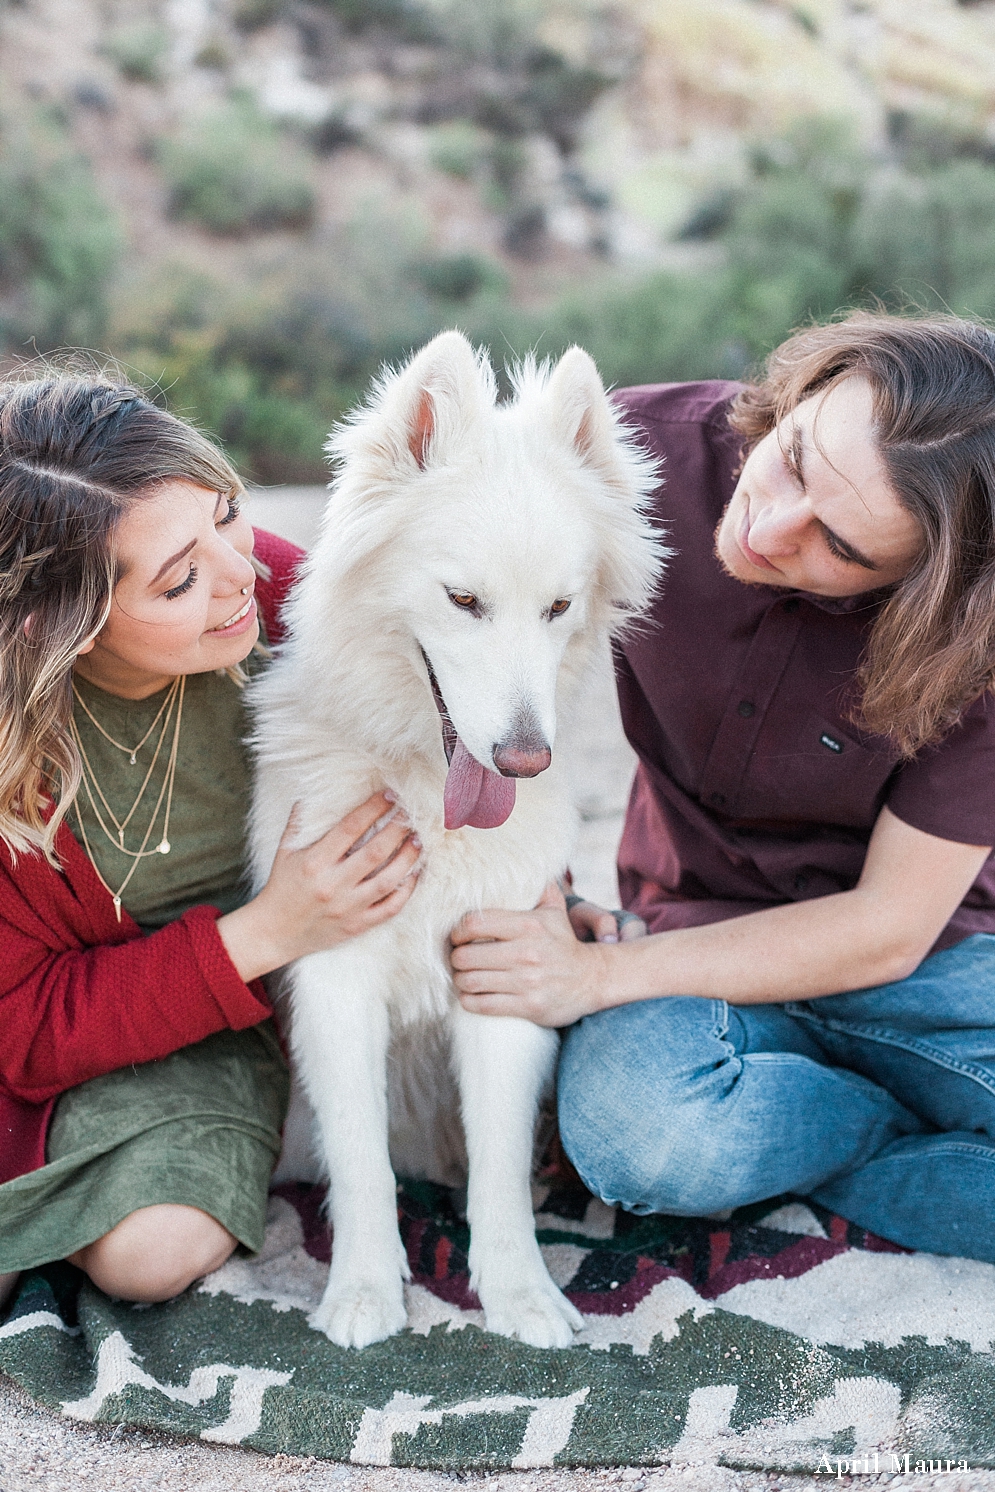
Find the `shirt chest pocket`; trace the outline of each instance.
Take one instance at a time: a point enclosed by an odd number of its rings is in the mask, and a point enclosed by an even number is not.
[[[823,823],[855,828],[869,828],[877,817],[896,763],[884,742],[879,749],[862,742],[835,721],[809,711],[789,724],[767,722],[756,742],[742,781],[737,811],[741,817]]]

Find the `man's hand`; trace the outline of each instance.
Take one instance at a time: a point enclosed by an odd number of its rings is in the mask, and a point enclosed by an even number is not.
[[[616,913],[607,910],[590,901],[574,897],[567,897],[568,915],[576,937],[583,942],[592,941],[606,943],[626,942],[647,935],[646,923],[636,915],[626,912]]]
[[[612,950],[604,943],[579,942],[567,913],[564,897],[556,885],[550,883],[533,912],[484,911],[466,915],[452,932],[454,980],[462,1006],[470,1012],[489,1015],[512,1015],[548,1027],[563,1027],[600,1008]],[[599,918],[607,917],[615,929],[613,914],[592,908]]]

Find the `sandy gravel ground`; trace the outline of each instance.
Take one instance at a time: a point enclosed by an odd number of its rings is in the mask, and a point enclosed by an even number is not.
[[[65,1492],[78,1486],[100,1492],[450,1492],[459,1484],[474,1492],[594,1492],[617,1486],[623,1492],[813,1492],[836,1485],[918,1492],[995,1492],[995,1472],[943,1473],[936,1475],[787,1476],[779,1473],[735,1472],[714,1465],[694,1464],[615,1470],[442,1474],[396,1469],[371,1469],[281,1455],[272,1458],[251,1452],[176,1440],[122,1426],[76,1425],[40,1409],[0,1374],[0,1492]],[[570,750],[577,762],[583,822],[573,869],[578,890],[604,904],[617,905],[613,863],[634,757],[622,737],[608,673],[594,681]],[[307,546],[314,536],[322,489],[272,490],[253,499],[252,521]]]

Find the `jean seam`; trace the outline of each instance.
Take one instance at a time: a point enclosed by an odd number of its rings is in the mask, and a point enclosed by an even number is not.
[[[995,1146],[991,1147],[979,1146],[964,1142],[955,1141],[931,1146],[928,1159],[933,1159],[937,1154],[946,1155],[968,1154],[978,1156],[995,1164]],[[909,1153],[873,1156],[867,1165],[875,1165],[905,1162],[909,1161]],[[847,1179],[854,1173],[850,1172],[837,1179]],[[939,1140],[941,1136],[927,1136],[923,1138]],[[921,1161],[922,1157],[917,1156],[916,1161]],[[833,1184],[830,1182],[819,1185]]]
[[[727,1001],[723,999],[712,999],[712,1012],[713,1024],[711,1030],[712,1039],[726,1040],[729,1029],[729,1006]]]
[[[812,1025],[853,1037],[865,1039],[912,1053],[947,1070],[970,1078],[995,1096],[995,1081],[982,1069],[954,1058],[921,1042],[906,1039],[886,1028],[875,1028],[822,1018],[795,1008],[791,1013],[796,1018],[809,1021]]]

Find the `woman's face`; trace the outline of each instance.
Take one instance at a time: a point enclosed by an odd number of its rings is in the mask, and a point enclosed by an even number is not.
[[[872,389],[865,379],[852,376],[799,404],[752,450],[716,532],[716,553],[730,576],[747,583],[787,587],[833,597],[852,596],[897,582],[907,574],[922,548],[923,534],[916,520],[901,506],[890,485],[874,437]]]
[[[175,676],[221,669],[243,661],[260,635],[253,592],[256,576],[249,559],[254,544],[251,526],[236,502],[184,479],[174,479],[132,505],[120,521],[115,534],[115,554],[120,571],[108,619],[101,631],[82,648],[76,666],[81,674],[99,686],[126,697],[142,698],[161,688]]]

